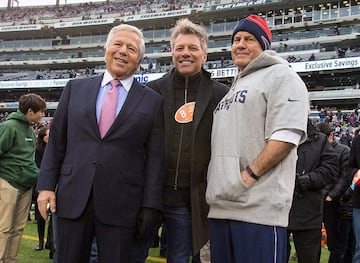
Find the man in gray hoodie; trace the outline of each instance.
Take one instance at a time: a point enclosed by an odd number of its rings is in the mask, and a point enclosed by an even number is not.
[[[269,51],[272,35],[266,21],[257,15],[251,15],[237,22],[232,35],[232,49],[231,53],[233,61],[239,68],[239,72],[231,88],[215,109],[212,133],[211,161],[209,165],[206,198],[209,205],[211,256],[211,263],[272,262],[286,262],[286,228],[294,189],[296,161],[297,157],[296,150],[298,144],[305,140],[308,110],[308,93],[305,85],[299,76],[287,65],[286,61],[276,56],[274,52]]]

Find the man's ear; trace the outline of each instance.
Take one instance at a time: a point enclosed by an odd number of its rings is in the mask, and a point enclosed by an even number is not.
[[[26,115],[34,114],[34,110],[33,112],[32,108],[28,108],[28,109],[25,114]]]
[[[205,64],[207,60],[207,53],[204,53],[203,60],[203,64]]]

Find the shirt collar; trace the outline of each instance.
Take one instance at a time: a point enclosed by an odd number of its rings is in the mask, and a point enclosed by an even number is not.
[[[133,83],[134,79],[133,75],[125,79],[121,80],[120,80],[122,85],[128,93]],[[113,78],[110,73],[106,70],[103,76],[102,82],[101,83],[101,87],[103,87],[109,83]]]

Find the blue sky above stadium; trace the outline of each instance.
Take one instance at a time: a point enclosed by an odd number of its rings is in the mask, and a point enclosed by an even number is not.
[[[32,6],[45,6],[54,5],[56,4],[56,0],[12,0],[12,3],[14,7],[19,6],[19,7]],[[60,5],[69,4],[81,3],[92,2],[105,2],[105,0],[60,0]],[[9,0],[0,0],[0,8],[5,7],[7,7],[8,1]]]

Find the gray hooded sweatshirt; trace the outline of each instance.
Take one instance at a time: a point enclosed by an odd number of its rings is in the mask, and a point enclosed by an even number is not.
[[[308,93],[304,83],[294,70],[290,68],[286,61],[277,56],[271,51],[264,51],[243,70],[237,76],[230,90],[219,103],[214,112],[214,119],[212,131],[212,154],[208,170],[208,184],[206,194],[206,198],[210,207],[209,218],[228,219],[265,225],[286,227],[288,223],[288,216],[292,200],[295,181],[295,172],[297,156],[296,147],[279,163],[262,176],[251,188],[247,188],[241,179],[240,172],[255,160],[274,132],[282,130],[290,130],[301,134],[301,141],[305,141],[308,112]]]

